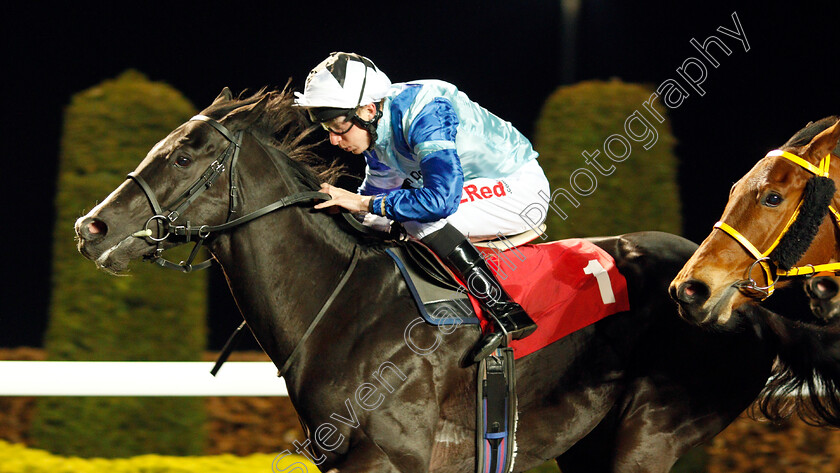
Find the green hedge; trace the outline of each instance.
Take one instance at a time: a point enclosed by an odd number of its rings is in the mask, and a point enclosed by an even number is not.
[[[45,345],[50,360],[83,360],[100,361],[199,360],[206,343],[206,274],[184,274],[137,261],[127,277],[115,277],[97,270],[93,263],[82,257],[75,248],[73,221],[125,181],[127,173],[135,168],[153,145],[196,112],[194,107],[178,92],[166,84],[152,82],[138,72],[130,71],[74,96],[65,111],[56,201],[51,302]],[[201,454],[205,444],[203,400],[198,398],[39,398],[32,429],[33,443],[55,453],[88,456],[121,457],[142,453]]]
[[[678,234],[682,231],[679,196],[676,178],[677,164],[673,151],[675,143],[664,108],[656,99],[646,105],[654,91],[648,87],[613,80],[584,82],[558,88],[546,101],[537,122],[534,143],[552,187],[554,205],[548,211],[548,235],[553,239],[620,234],[639,230],[660,230]],[[607,155],[607,146],[614,157],[624,156],[626,144],[630,146],[627,156],[616,162]],[[586,159],[584,152],[596,157]],[[629,131],[624,129],[629,118]],[[645,137],[645,130],[656,130],[651,132]]]
[[[549,206],[547,223],[549,239],[621,234],[636,231],[657,230],[680,234],[682,230],[681,209],[677,179],[677,160],[673,151],[676,142],[663,106],[653,97],[654,89],[645,86],[612,80],[608,81],[588,81],[558,88],[546,101],[536,124],[534,144],[540,155],[540,162],[551,184],[553,205]],[[702,447],[691,451],[677,462],[672,472],[705,472],[706,453]],[[626,157],[623,143],[629,144]],[[570,181],[573,175],[579,180],[575,183]]]
[[[145,455],[122,459],[114,459],[67,457],[57,456],[42,450],[31,449],[19,444],[11,444],[0,440],[0,473],[244,473],[263,472],[268,473],[285,471],[289,473],[318,473],[317,467],[304,457],[297,455],[254,454],[244,457],[229,455],[198,457],[179,457],[152,455]]]

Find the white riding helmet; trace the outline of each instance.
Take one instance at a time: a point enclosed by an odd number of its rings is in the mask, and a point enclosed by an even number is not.
[[[311,70],[307,77],[303,93],[295,92],[295,105],[308,108],[317,108],[324,107],[342,109],[355,109],[362,105],[377,102],[386,96],[391,84],[389,79],[370,59],[354,53],[335,52]]]

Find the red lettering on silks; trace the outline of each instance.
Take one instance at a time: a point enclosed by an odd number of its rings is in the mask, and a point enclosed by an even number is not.
[[[498,181],[498,183],[492,187],[484,186],[480,188],[472,183],[463,188],[464,192],[463,197],[460,203],[471,202],[477,200],[489,199],[495,196],[500,197],[506,196],[506,190],[503,181]]]
[[[461,203],[464,203],[468,201],[472,201],[475,199],[481,199],[477,192],[477,186],[471,184],[463,188],[466,193],[467,197],[462,198]]]
[[[493,194],[499,197],[505,196],[506,194],[504,186],[502,181],[499,181],[493,188]]]

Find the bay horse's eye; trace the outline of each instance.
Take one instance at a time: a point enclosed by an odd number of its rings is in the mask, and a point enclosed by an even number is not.
[[[770,207],[776,207],[782,203],[784,199],[781,195],[775,192],[771,192],[764,197],[763,201],[763,205]]]
[[[192,161],[190,157],[183,155],[179,155],[175,160],[175,165],[179,167],[185,168],[191,165]]]

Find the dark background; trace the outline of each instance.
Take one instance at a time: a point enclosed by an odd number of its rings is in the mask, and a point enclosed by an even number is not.
[[[734,52],[728,57],[714,50],[721,66],[709,69],[703,97],[693,92],[681,107],[668,111],[676,138],[684,218],[684,236],[698,242],[707,235],[723,208],[730,185],[770,149],[779,145],[809,121],[840,113],[840,74],[837,31],[840,2],[732,1],[678,2],[666,1],[582,0],[575,43],[565,37],[559,0],[484,0],[404,2],[370,0],[334,2],[105,2],[101,4],[70,2],[49,6],[20,2],[2,7],[4,106],[2,131],[3,227],[0,346],[40,346],[49,303],[54,191],[62,113],[72,95],[132,68],[177,88],[200,109],[209,104],[225,85],[235,91],[284,85],[288,78],[299,91],[307,72],[333,50],[354,51],[370,57],[395,81],[434,77],[455,83],[471,97],[531,137],[542,103],[559,84],[582,80],[618,78],[657,86],[668,78],[678,79],[676,70],[689,56],[700,56],[688,41],[718,35]],[[216,349],[240,319],[217,273],[213,273],[209,346]],[[751,48],[747,53],[737,41],[715,31],[720,25],[734,30],[732,12],[737,12]],[[563,60],[564,49],[574,50],[574,60]],[[604,130],[604,137],[621,130]]]

